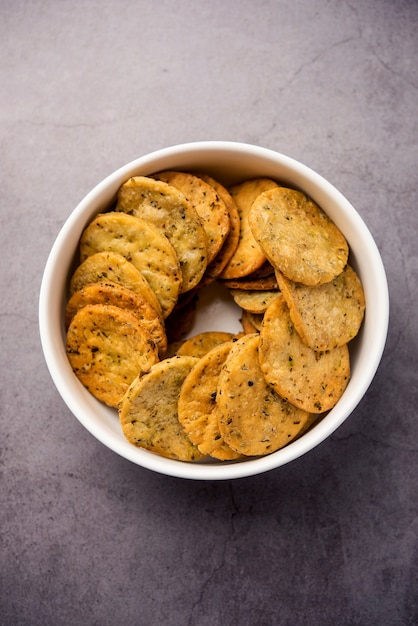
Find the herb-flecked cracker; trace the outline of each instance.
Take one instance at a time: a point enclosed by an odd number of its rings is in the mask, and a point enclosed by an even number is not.
[[[176,252],[180,265],[182,275],[181,292],[187,291],[195,287],[200,281],[206,269],[207,263],[207,236],[196,211],[182,193],[173,186],[163,181],[143,176],[135,176],[126,181],[119,189],[116,210],[122,211],[153,223],[166,235]]]
[[[258,314],[254,314],[244,310],[243,309],[241,319],[241,323],[243,327],[243,333],[248,334],[259,332],[260,330],[263,319],[263,313]]]
[[[236,289],[252,291],[270,291],[278,289],[277,279],[273,270],[273,274],[266,276],[254,278],[247,277],[238,279],[222,280],[222,284],[226,287],[230,289]]]
[[[211,262],[206,269],[205,274],[201,282],[200,287],[205,286],[220,276],[226,266],[232,257],[238,245],[240,234],[240,220],[237,206],[229,191],[218,181],[207,175],[199,174],[200,178],[213,187],[218,195],[224,203],[229,216],[230,228],[221,248],[215,257]]]
[[[119,402],[131,383],[140,372],[146,371],[159,360],[157,349],[149,334],[131,312],[112,305],[93,304],[85,306],[76,313],[72,320],[67,332],[66,350],[69,361],[76,375],[82,383],[96,398],[113,407],[117,407]]]
[[[256,241],[249,225],[248,218],[249,212],[254,201],[261,193],[267,190],[278,186],[276,182],[267,178],[259,178],[246,181],[233,186],[228,190],[236,204],[238,210],[240,222],[240,231],[239,242],[233,255],[224,269],[220,276],[225,279],[234,279],[249,275],[264,265],[266,260],[266,256]]]
[[[329,350],[349,342],[357,335],[363,320],[365,309],[365,299],[363,289],[359,278],[351,266],[347,265],[345,269],[333,280],[322,285],[313,287],[291,281],[277,271],[277,276],[281,290],[289,308],[290,316],[295,327],[304,342],[311,348],[318,351]]]
[[[82,308],[90,304],[101,304],[117,306],[124,309],[131,311],[148,332],[156,345],[160,356],[164,356],[167,346],[167,340],[164,325],[161,318],[156,312],[147,299],[140,294],[133,291],[119,284],[108,281],[102,281],[88,284],[84,287],[74,293],[69,300],[66,307],[66,328],[68,328],[75,314]]]
[[[201,219],[202,224],[207,236],[207,261],[209,265],[214,260],[221,248],[230,228],[230,223],[228,211],[223,201],[218,195],[213,187],[207,183],[202,178],[190,173],[170,170],[155,174],[153,177],[175,187],[186,197]]]
[[[265,313],[260,332],[260,344],[259,355],[261,368],[267,382],[284,398],[296,406],[312,413],[321,413],[333,408],[342,395],[348,383],[350,375],[350,362],[347,344],[328,351],[320,352],[314,351],[304,343],[295,328],[290,316],[289,310],[284,297],[280,296],[270,305]]]
[[[110,281],[130,289],[135,292],[146,298],[159,315],[162,315],[161,307],[158,298],[146,279],[136,267],[122,255],[114,252],[105,250],[94,254],[85,259],[76,269],[71,277],[70,286],[70,296],[87,285],[95,282]]]
[[[181,387],[184,380],[198,360],[193,357],[185,356],[181,357],[175,356],[159,362],[152,367],[149,372],[137,378],[132,384],[122,400],[119,410],[120,423],[125,437],[134,445],[154,452],[166,457],[186,461],[196,460],[203,457],[196,446],[190,441],[178,419],[178,403]]]
[[[278,187],[262,193],[254,202],[249,213],[249,223],[255,239],[272,265],[291,280],[308,285],[317,285],[333,280],[344,268],[348,259],[348,245],[342,233],[321,208],[302,192],[282,187]]]
[[[202,357],[215,347],[233,339],[234,335],[235,334],[222,331],[204,331],[186,339],[183,342],[176,352],[179,355],[187,355],[194,356],[199,358]]]
[[[148,282],[159,300],[164,318],[172,311],[177,301],[181,284],[181,272],[176,252],[167,237],[153,224],[134,216],[117,211],[97,215],[83,232],[80,241],[80,258],[83,262],[87,257],[97,252],[108,250],[116,252],[126,257],[141,272]]]
[[[257,290],[253,291],[237,289],[230,289],[231,296],[236,304],[243,309],[251,313],[257,314],[261,314],[265,312],[270,303],[280,295],[280,293],[277,289],[273,290],[261,291]]]
[[[309,417],[309,413],[294,406],[284,400],[266,381],[260,368],[258,355],[259,341],[259,334],[249,334],[244,336],[233,345],[219,376],[217,399],[219,410],[220,433],[227,444],[238,452],[247,456],[265,455],[275,451],[292,441],[302,429]]]
[[[219,460],[231,460],[239,458],[240,454],[233,450],[224,442],[219,429],[219,423],[216,399],[219,376],[223,365],[233,345],[234,341],[230,340],[216,346],[201,357],[186,378],[181,389],[178,407],[179,419],[191,441],[196,445],[203,454],[207,454]]]

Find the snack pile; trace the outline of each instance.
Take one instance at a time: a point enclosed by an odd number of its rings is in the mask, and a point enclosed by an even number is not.
[[[360,279],[349,263],[349,247],[343,235],[322,209],[302,192],[282,186],[278,181],[263,177],[244,181],[228,189],[208,175],[166,170],[149,176],[133,176],[120,187],[115,203],[106,212],[96,215],[83,231],[79,246],[79,264],[72,275],[65,315],[67,357],[78,379],[96,398],[117,410],[124,437],[133,444],[174,460],[193,461],[210,457],[227,462],[271,453],[302,435],[321,415],[334,407],[344,392],[350,378],[349,342],[358,334],[365,312],[365,299]],[[207,331],[186,339],[193,325],[200,290],[216,280],[226,287],[241,310],[242,333]]]

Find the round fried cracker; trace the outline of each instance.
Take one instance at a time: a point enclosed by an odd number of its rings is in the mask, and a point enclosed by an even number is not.
[[[203,174],[199,174],[200,178],[213,187],[218,195],[223,201],[228,212],[230,225],[229,232],[225,239],[221,248],[218,253],[207,268],[199,287],[203,287],[216,279],[223,271],[235,252],[238,245],[240,234],[240,220],[238,210],[235,202],[227,189],[218,181],[207,175]]]
[[[178,407],[178,414],[179,420],[192,442],[196,445],[203,454],[207,454],[219,460],[231,460],[239,458],[240,454],[233,450],[224,442],[219,429],[219,422],[216,401],[218,382],[221,369],[234,343],[230,340],[217,345],[202,356],[185,379],[181,390]]]
[[[365,309],[365,299],[363,289],[359,278],[351,266],[347,265],[345,269],[333,280],[322,285],[313,287],[291,281],[277,271],[277,277],[281,290],[289,308],[290,316],[295,327],[304,342],[313,350],[322,351],[329,350],[349,342],[357,335],[363,320]]]
[[[284,446],[297,436],[309,417],[309,413],[294,406],[284,400],[266,381],[260,368],[258,355],[259,341],[259,334],[249,334],[244,336],[233,345],[219,376],[217,399],[219,410],[219,422],[221,435],[227,444],[241,454],[252,456],[268,454]]]
[[[247,334],[255,333],[260,331],[261,326],[263,318],[263,313],[257,314],[251,313],[245,310],[242,311],[241,321],[243,328],[244,333]]]
[[[146,298],[130,289],[116,283],[110,281],[104,282],[105,281],[88,284],[74,293],[67,303],[66,310],[66,328],[68,328],[74,315],[83,307],[92,304],[98,304],[113,305],[131,311],[142,325],[149,333],[157,347],[160,357],[164,356],[167,346],[167,339],[163,322]]]
[[[277,279],[274,273],[268,276],[256,278],[244,278],[238,279],[222,280],[222,284],[226,287],[231,289],[235,289],[253,291],[269,291],[278,289]]]
[[[193,357],[185,356],[181,357],[175,356],[159,362],[152,367],[149,372],[137,378],[132,384],[122,400],[119,411],[120,422],[124,435],[132,444],[152,451],[166,457],[186,461],[191,461],[204,457],[186,435],[178,419],[178,403],[181,387],[184,380],[198,360]]]
[[[71,279],[69,292],[71,297],[77,291],[89,284],[104,281],[111,281],[130,289],[143,297],[147,300],[160,316],[162,315],[161,307],[159,301],[149,283],[137,268],[122,255],[114,252],[105,250],[94,254],[85,259],[76,269]]]
[[[215,347],[221,344],[229,341],[234,338],[235,334],[221,331],[205,331],[185,340],[177,350],[176,354],[181,355],[188,355],[200,358],[202,357]]]
[[[212,186],[207,183],[201,178],[190,173],[169,170],[155,174],[153,177],[175,187],[186,197],[201,219],[201,222],[207,236],[207,261],[209,265],[214,260],[221,248],[230,228],[229,214],[223,201],[218,195]]]
[[[147,371],[158,359],[157,349],[148,332],[140,323],[133,313],[115,306],[98,304],[84,306],[75,314],[68,329],[66,346],[67,356],[76,375],[82,383],[96,398],[113,407],[117,407],[119,402],[131,383],[139,373]]]
[[[266,261],[266,257],[254,237],[248,222],[248,215],[251,207],[255,199],[263,192],[269,189],[277,187],[277,183],[270,179],[266,178],[258,178],[243,182],[232,187],[229,191],[237,207],[240,221],[240,231],[239,242],[233,255],[228,263],[220,275],[222,278],[229,279],[239,278],[250,274],[264,265]]]
[[[94,253],[105,250],[113,251],[123,255],[140,271],[149,283],[159,300],[164,318],[173,310],[178,298],[181,282],[181,275],[180,268],[176,253],[168,239],[159,230],[155,225],[139,218],[119,211],[115,211],[97,215],[83,232],[80,241],[80,257],[82,261]]]
[[[268,383],[284,398],[296,406],[312,413],[321,413],[333,408],[342,395],[348,383],[350,375],[350,362],[348,348],[346,344],[328,351],[318,352],[311,349],[303,342],[295,328],[290,316],[289,310],[284,297],[280,296],[270,305],[265,313],[260,332],[260,346],[259,353],[261,369]]]
[[[263,193],[254,201],[249,214],[249,223],[255,239],[272,265],[291,280],[308,285],[317,285],[332,281],[344,268],[348,259],[348,245],[342,233],[321,208],[302,192],[281,187],[277,187]]]
[[[261,314],[265,312],[270,303],[280,295],[280,293],[277,289],[269,291],[258,291],[260,290],[253,291],[237,289],[230,289],[231,296],[236,304],[243,309],[251,313],[257,314]]]
[[[185,292],[195,287],[200,281],[206,269],[207,263],[207,236],[196,211],[180,191],[164,181],[142,176],[135,176],[126,181],[119,190],[116,211],[122,211],[153,223],[167,236],[175,251],[179,260],[182,277],[180,292]]]

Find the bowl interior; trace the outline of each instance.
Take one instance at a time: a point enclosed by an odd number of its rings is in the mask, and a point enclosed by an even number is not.
[[[372,236],[362,219],[346,198],[321,176],[299,162],[273,151],[245,144],[225,142],[201,142],[166,148],[137,159],[116,171],[96,186],[80,203],[65,222],[53,246],[46,265],[41,287],[39,306],[40,334],[45,357],[52,378],[65,403],[86,429],[105,445],[121,456],[139,465],[164,474],[185,478],[210,480],[238,478],[263,472],[291,461],[304,454],[328,437],[352,412],[366,392],[377,370],[383,351],[387,333],[389,304],[386,276],[380,255]],[[351,366],[351,379],[343,396],[334,408],[313,428],[300,438],[282,449],[265,457],[235,462],[216,462],[187,463],[164,458],[130,444],[122,434],[116,412],[98,401],[82,386],[72,371],[65,353],[64,313],[69,281],[76,262],[79,239],[83,230],[95,214],[108,209],[114,200],[121,184],[132,175],[146,175],[165,169],[180,169],[210,174],[226,186],[257,176],[271,177],[289,186],[303,190],[318,203],[343,232],[350,246],[350,262],[359,274],[366,295],[366,316],[359,335],[350,344]],[[190,334],[204,330],[220,330],[240,331],[239,310],[221,288],[213,285],[202,294],[195,326]]]

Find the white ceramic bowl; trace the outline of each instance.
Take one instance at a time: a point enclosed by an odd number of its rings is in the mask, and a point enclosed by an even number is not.
[[[39,308],[40,335],[46,362],[53,380],[64,401],[76,417],[93,436],[119,455],[141,466],[163,474],[184,478],[206,480],[231,479],[253,475],[279,467],[302,456],[330,436],[354,410],[366,392],[375,374],[382,356],[388,330],[389,302],[386,275],[379,252],[369,230],[362,219],[346,198],[321,176],[302,164],[282,154],[263,148],[240,143],[217,141],[192,143],[166,148],[139,158],[117,170],[97,185],[72,212],[59,233],[50,253],[45,269],[41,286]],[[338,403],[313,429],[286,447],[265,457],[233,462],[218,462],[188,463],[164,458],[130,444],[122,434],[116,412],[98,401],[82,386],[72,371],[65,353],[64,313],[69,277],[73,270],[80,236],[84,228],[96,213],[107,209],[113,200],[121,184],[133,175],[147,175],[163,169],[194,170],[210,174],[227,185],[257,176],[271,177],[303,191],[318,203],[343,232],[351,248],[350,261],[360,276],[366,296],[366,315],[360,334],[350,345],[352,373],[347,389]],[[209,329],[239,330],[238,311],[222,297],[218,299],[213,293],[206,298],[206,305],[198,317],[197,325],[193,332]]]

